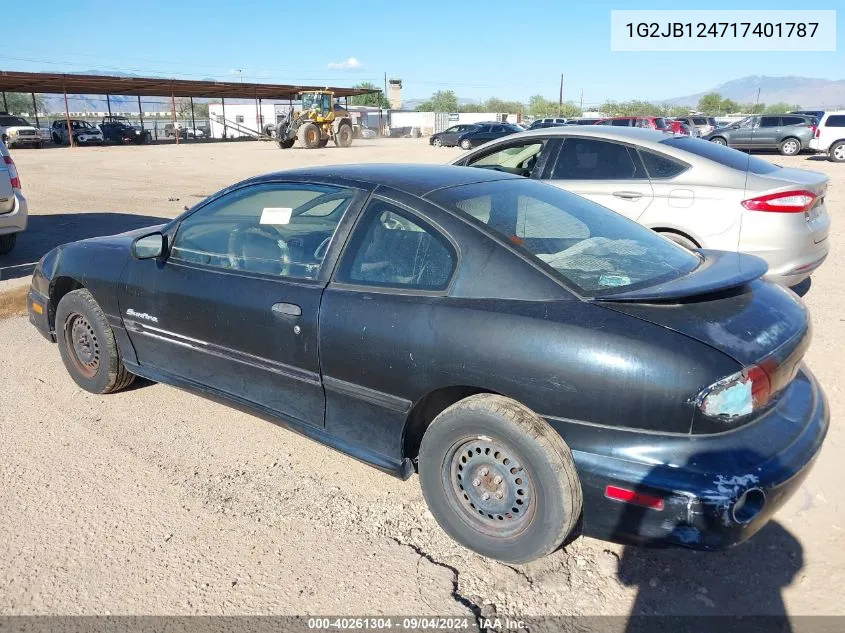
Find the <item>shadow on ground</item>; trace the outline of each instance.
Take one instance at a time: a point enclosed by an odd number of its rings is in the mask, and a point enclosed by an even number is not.
[[[121,213],[96,212],[47,215],[35,215],[29,217],[27,230],[19,235],[14,249],[8,254],[0,257],[0,281],[24,277],[32,274],[35,266],[43,255],[58,245],[87,238],[114,234],[168,222],[169,218]]]
[[[808,276],[808,278],[796,285],[791,287],[790,289],[801,297],[804,297],[809,291],[812,285],[812,278]]]

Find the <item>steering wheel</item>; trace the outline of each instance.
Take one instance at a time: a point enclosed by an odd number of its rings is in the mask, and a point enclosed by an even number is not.
[[[263,238],[274,242],[277,246],[279,250],[280,275],[285,275],[289,274],[291,260],[290,249],[285,241],[276,236],[274,236],[268,232],[254,227],[246,227],[232,231],[229,237],[228,244],[227,253],[229,268],[237,270],[247,268],[244,264],[249,258],[244,251],[246,244],[245,235],[248,233],[258,234]]]
[[[315,250],[313,254],[314,259],[319,262],[322,262],[326,254],[329,245],[331,241],[331,236],[324,239]]]

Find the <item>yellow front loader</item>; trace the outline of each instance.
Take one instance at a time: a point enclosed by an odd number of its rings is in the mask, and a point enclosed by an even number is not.
[[[353,134],[352,122],[348,112],[335,103],[333,91],[316,91],[301,93],[302,110],[298,112],[290,111],[277,127],[276,138],[280,148],[285,149],[292,147],[297,139],[303,148],[310,149],[325,147],[331,139],[339,147],[348,147],[352,144]]]

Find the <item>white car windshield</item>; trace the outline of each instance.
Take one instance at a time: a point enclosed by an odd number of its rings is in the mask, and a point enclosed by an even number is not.
[[[675,279],[694,270],[701,261],[700,256],[673,243],[650,230],[606,208],[547,184],[521,179],[484,182],[439,190],[430,195],[431,200],[482,223],[503,237],[514,247],[549,266],[581,294],[596,297],[647,287]]]

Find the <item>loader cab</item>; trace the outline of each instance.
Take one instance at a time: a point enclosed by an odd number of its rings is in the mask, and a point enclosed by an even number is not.
[[[303,111],[314,110],[318,117],[327,118],[333,110],[332,105],[332,93],[326,92],[312,92],[310,93],[303,93],[301,101]]]

